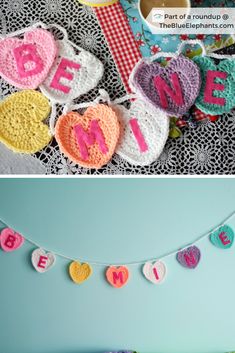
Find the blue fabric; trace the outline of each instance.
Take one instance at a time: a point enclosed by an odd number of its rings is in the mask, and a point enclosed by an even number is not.
[[[120,0],[122,6],[128,19],[136,40],[143,56],[149,57],[159,51],[176,51],[179,43],[183,40],[188,38],[184,36],[174,35],[164,35],[152,34],[148,28],[143,22],[139,14],[138,9],[138,0]],[[214,49],[221,48],[232,43],[230,36],[222,35],[205,35],[205,38],[203,38],[205,45],[211,46],[213,50]],[[203,7],[234,7],[234,2],[231,0],[192,0],[192,6],[194,7],[198,6]],[[190,35],[188,39],[194,39],[197,37],[194,35]],[[202,39],[200,36],[198,39]]]

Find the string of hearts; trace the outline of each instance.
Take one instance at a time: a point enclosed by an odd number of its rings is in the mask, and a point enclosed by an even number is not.
[[[188,269],[195,269],[198,265],[201,258],[201,251],[195,244],[201,241],[205,238],[209,238],[211,243],[218,248],[223,249],[230,249],[234,240],[234,230],[226,223],[235,216],[235,211],[216,227],[209,232],[199,237],[192,243],[175,251],[172,251],[160,257],[143,261],[131,262],[123,264],[111,264],[103,262],[97,262],[79,259],[80,261],[57,252],[53,252],[41,246],[29,238],[25,237],[8,226],[5,222],[0,221],[5,227],[1,230],[0,237],[0,245],[2,250],[7,253],[12,252],[18,249],[23,245],[25,240],[36,247],[31,254],[31,262],[36,271],[40,273],[44,273],[51,269],[55,264],[56,260],[56,255],[70,261],[69,268],[69,273],[70,277],[76,284],[80,284],[87,280],[93,274],[92,265],[107,267],[105,271],[106,278],[110,285],[116,288],[120,288],[127,284],[130,277],[130,272],[129,267],[136,265],[143,265],[142,272],[147,280],[154,284],[160,284],[166,277],[167,270],[166,265],[163,260],[170,256],[175,255],[178,263]]]
[[[56,24],[47,25],[40,22],[30,27],[2,36],[0,42],[0,76],[9,83],[22,90],[8,97],[0,103],[0,141],[15,152],[26,153],[35,153],[47,146],[54,135],[61,152],[72,161],[84,167],[98,169],[107,164],[115,152],[133,165],[149,165],[160,156],[169,134],[169,116],[181,117],[194,105],[206,114],[220,114],[230,111],[235,105],[235,98],[233,92],[235,88],[235,78],[233,74],[235,67],[235,56],[208,54],[202,42],[197,40],[187,41],[180,45],[176,53],[159,53],[149,58],[141,59],[133,69],[129,82],[134,95],[127,95],[112,102],[104,90],[99,91],[100,95],[92,102],[73,105],[73,101],[97,86],[103,75],[104,70],[103,63],[92,54],[70,41],[64,28]],[[185,43],[201,45],[202,55],[191,60],[182,54]],[[63,40],[57,40],[50,31],[53,28],[59,30],[63,35]],[[154,61],[161,57],[171,59],[166,66]],[[63,114],[57,118],[57,105],[63,105]],[[131,104],[129,110],[120,104],[129,100]],[[224,59],[217,66],[212,59]],[[84,114],[77,113],[81,108],[87,108]],[[49,116],[49,127],[44,122]]]

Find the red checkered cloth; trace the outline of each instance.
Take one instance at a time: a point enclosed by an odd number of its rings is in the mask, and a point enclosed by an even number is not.
[[[128,93],[131,93],[131,90],[129,86],[128,81],[130,74],[133,68],[142,56],[131,29],[126,16],[120,3],[117,3],[109,6],[101,7],[94,8],[96,15],[108,44],[112,55],[115,62],[123,83]]]

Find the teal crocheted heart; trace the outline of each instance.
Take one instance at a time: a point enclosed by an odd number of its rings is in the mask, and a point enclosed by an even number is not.
[[[232,246],[234,238],[234,233],[231,227],[225,225],[223,226],[222,226],[217,230],[211,234],[210,239],[213,244],[218,247],[224,249],[230,248]]]
[[[195,104],[199,109],[205,113],[213,115],[218,115],[223,113],[228,112],[235,106],[235,60],[229,59],[222,60],[217,66],[212,59],[208,57],[202,57],[198,56],[193,58],[194,62],[199,66],[201,72],[201,76],[202,82],[201,89],[199,95],[196,100]],[[216,78],[214,80],[215,83],[219,83],[224,85],[224,91],[214,90],[212,94],[215,97],[225,98],[225,105],[221,105],[208,103],[204,101],[204,97],[206,84],[206,77],[208,70],[224,72],[228,75],[226,79]]]

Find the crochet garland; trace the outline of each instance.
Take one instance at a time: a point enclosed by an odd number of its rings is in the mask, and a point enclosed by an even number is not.
[[[196,239],[194,242],[175,251],[172,251],[160,257],[141,261],[131,262],[123,264],[111,264],[103,262],[96,262],[83,259],[77,260],[59,253],[51,251],[41,246],[29,238],[22,235],[15,231],[2,221],[1,222],[4,226],[0,234],[0,247],[5,252],[12,252],[20,248],[26,241],[36,247],[33,251],[31,257],[32,265],[38,273],[42,273],[46,272],[52,268],[56,262],[56,256],[62,257],[70,262],[68,272],[71,280],[77,284],[81,284],[92,276],[93,271],[92,266],[100,266],[105,268],[105,275],[108,283],[115,288],[120,288],[126,285],[130,278],[130,271],[129,267],[134,266],[142,265],[142,273],[147,280],[156,285],[161,283],[165,280],[167,273],[167,269],[165,259],[171,256],[175,256],[178,263],[186,269],[196,269],[201,259],[201,252],[199,248],[196,244],[206,238],[216,247],[223,250],[229,249],[232,247],[234,239],[234,232],[231,226],[226,223],[235,216],[235,211],[217,226],[212,229],[211,231]]]
[[[234,90],[235,84],[233,72],[235,67],[234,56],[228,56],[212,54],[208,55],[202,41],[194,40],[183,43],[176,53],[159,53],[148,59],[141,59],[134,68],[130,76],[129,84],[134,94],[125,96],[112,102],[104,90],[99,90],[99,95],[94,102],[88,102],[73,106],[73,101],[97,86],[103,75],[104,70],[103,65],[95,56],[70,41],[64,28],[55,24],[49,25],[39,22],[32,26],[10,34],[0,39],[0,76],[19,89],[23,89],[0,102],[0,141],[14,152],[31,154],[41,150],[55,137],[62,153],[75,163],[87,168],[98,169],[108,163],[115,152],[132,164],[145,166],[151,164],[160,156],[169,134],[169,120],[170,116],[179,117],[185,115],[194,104],[205,114],[223,114],[235,106]],[[190,60],[182,54],[185,43],[202,46],[202,55]],[[50,31],[54,28],[58,29],[63,35],[62,40],[57,40]],[[154,61],[160,57],[171,58],[166,66]],[[56,113],[58,104],[63,106],[63,115],[57,118]],[[223,59],[217,66],[212,58]],[[120,104],[129,101],[129,110]],[[79,112],[83,108],[88,108],[84,113]],[[44,122],[49,120],[49,126]]]

